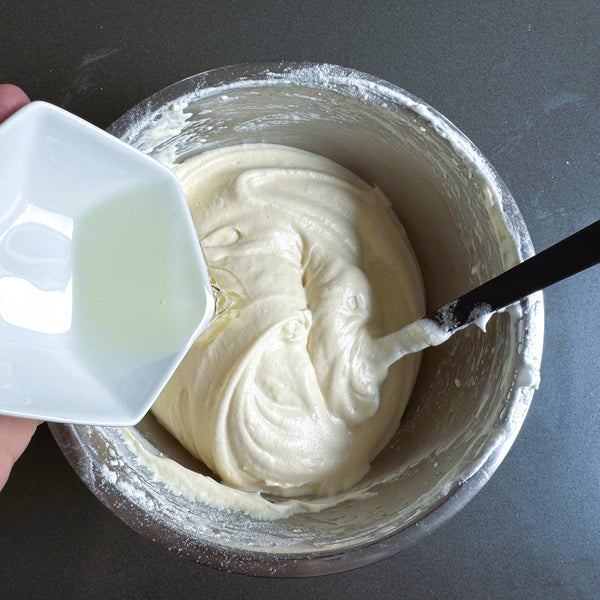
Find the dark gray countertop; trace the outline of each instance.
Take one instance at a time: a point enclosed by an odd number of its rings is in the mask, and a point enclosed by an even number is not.
[[[455,123],[486,155],[507,184],[520,207],[538,250],[600,218],[600,5],[595,1],[405,2],[313,1],[295,2],[260,1],[112,2],[5,2],[0,17],[0,79],[21,85],[33,98],[55,102],[104,128],[142,98],[179,79],[217,66],[257,60],[294,59],[330,62],[373,73],[419,96]],[[134,533],[100,504],[71,470],[45,425],[40,428],[0,497],[0,598],[9,598],[303,598],[567,599],[600,597],[600,362],[598,349],[600,272],[595,268],[546,291],[546,332],[541,385],[516,443],[492,479],[465,509],[416,545],[382,562],[348,573],[303,580],[268,580],[221,573],[175,556]]]

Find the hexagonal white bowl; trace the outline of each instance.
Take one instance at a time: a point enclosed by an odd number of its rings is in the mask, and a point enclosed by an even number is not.
[[[143,417],[199,332],[206,327],[215,309],[209,274],[183,192],[174,174],[155,160],[66,111],[44,102],[32,102],[0,125],[0,413],[63,422],[108,425],[132,425]]]

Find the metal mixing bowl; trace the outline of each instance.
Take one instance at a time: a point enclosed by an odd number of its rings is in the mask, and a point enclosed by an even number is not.
[[[300,576],[330,573],[365,565],[398,551],[458,511],[484,485],[504,457],[520,429],[529,406],[540,361],[543,332],[542,296],[537,294],[522,301],[516,310],[493,317],[485,334],[471,326],[440,347],[426,350],[417,384],[397,434],[375,460],[367,477],[357,487],[372,486],[373,493],[318,512],[269,521],[255,519],[234,508],[225,509],[179,494],[145,468],[119,429],[52,424],[53,434],[78,475],[107,506],[133,528],[175,552],[214,567],[247,574],[270,576]],[[183,131],[161,130],[151,151],[179,160],[210,148],[246,142],[279,143],[306,149],[332,158],[383,190],[406,228],[422,268],[429,310],[434,309],[533,253],[523,220],[510,194],[480,152],[444,117],[407,92],[369,75],[330,65],[293,63],[239,65],[206,72],[169,86],[127,112],[110,130],[129,143],[147,148],[148,132],[183,107],[188,115]],[[152,452],[164,454],[191,468],[203,470],[149,415],[137,426],[135,435]]]

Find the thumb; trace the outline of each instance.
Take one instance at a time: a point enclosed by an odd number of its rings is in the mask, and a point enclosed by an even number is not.
[[[29,99],[25,92],[18,87],[12,84],[0,84],[0,122],[4,121],[15,112],[24,106],[29,103]]]

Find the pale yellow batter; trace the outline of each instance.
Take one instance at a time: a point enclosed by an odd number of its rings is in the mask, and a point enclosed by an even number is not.
[[[367,473],[371,461],[394,434],[410,395],[420,363],[420,354],[407,355],[388,370],[379,363],[376,340],[423,316],[424,294],[419,268],[402,226],[397,222],[384,196],[349,171],[324,157],[278,145],[244,145],[205,152],[182,163],[177,168],[210,269],[224,294],[226,309],[196,342],[152,409],[158,420],[227,484],[244,490],[269,492],[282,496],[334,494],[353,485]]]

